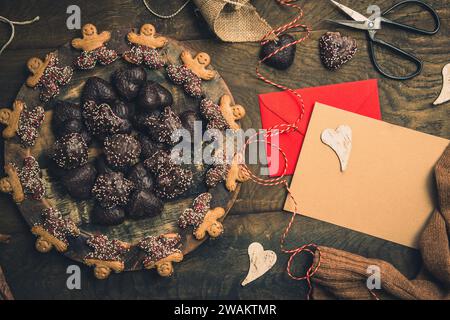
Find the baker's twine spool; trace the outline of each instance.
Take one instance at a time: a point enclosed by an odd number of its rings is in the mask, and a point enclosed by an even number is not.
[[[7,42],[1,47],[0,52],[0,56],[3,52],[9,45],[13,40],[15,36],[15,25],[25,25],[33,23],[39,20],[41,18],[37,15],[34,19],[25,21],[13,21],[5,17],[1,16],[0,17],[0,21],[5,23],[9,25],[11,30],[11,33],[9,38]]]

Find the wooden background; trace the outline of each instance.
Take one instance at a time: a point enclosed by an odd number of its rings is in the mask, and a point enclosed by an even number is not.
[[[279,238],[291,216],[281,210],[286,194],[279,188],[262,188],[252,183],[243,184],[237,201],[225,223],[226,232],[220,239],[208,241],[176,267],[176,274],[170,279],[159,278],[155,272],[142,271],[113,275],[106,281],[95,280],[90,269],[82,265],[82,290],[67,290],[66,285],[66,268],[74,262],[54,252],[43,255],[34,250],[34,239],[9,196],[0,195],[0,232],[13,235],[10,245],[0,244],[0,262],[14,294],[18,299],[104,299],[108,298],[147,299],[304,299],[306,295],[306,284],[291,280],[285,272],[287,257],[279,251]],[[66,29],[66,8],[74,3],[81,7],[82,23],[93,22],[102,30],[141,26],[145,22],[153,23],[159,32],[186,42],[195,49],[209,52],[215,65],[229,86],[237,102],[247,107],[248,115],[244,120],[244,127],[261,127],[257,94],[276,90],[256,79],[254,70],[259,50],[258,43],[231,44],[220,42],[210,30],[193,4],[188,5],[178,16],[170,20],[160,20],[149,13],[140,0],[99,0],[94,4],[90,1],[61,0],[57,1],[3,0],[0,4],[0,14],[14,20],[26,20],[40,14],[41,21],[32,25],[17,27],[15,40],[0,58],[0,106],[10,106],[27,75],[25,63],[31,56],[42,56],[78,36],[80,32]],[[426,62],[423,73],[412,81],[396,82],[379,77],[370,64],[364,34],[343,29],[339,30],[357,39],[360,50],[352,61],[338,72],[329,72],[321,65],[318,54],[318,39],[324,32],[337,29],[322,20],[345,17],[327,0],[298,1],[304,7],[306,15],[304,21],[313,27],[312,39],[299,46],[294,64],[286,73],[263,68],[277,81],[296,88],[375,78],[380,78],[379,84],[383,119],[388,122],[450,139],[450,104],[435,107],[431,105],[441,89],[441,68],[450,61],[450,9],[446,0],[426,0],[441,14],[442,30],[435,37],[425,37],[385,28],[379,36],[413,52]],[[302,217],[297,219],[289,238],[289,244],[298,245],[311,242],[343,249],[369,257],[385,259],[393,264],[408,277],[414,276],[421,267],[420,254],[414,250],[309,218]],[[267,248],[278,252],[278,262],[268,274],[243,289],[240,284],[248,269],[247,246],[254,241],[259,241]],[[274,26],[287,21],[294,14],[291,10],[279,7],[274,0],[253,1],[261,15]],[[415,8],[390,15],[401,22],[431,27],[432,23],[427,15]],[[162,13],[172,13],[183,1],[154,0],[149,2]],[[385,52],[380,52],[380,60],[393,70],[401,71],[404,66]],[[342,0],[341,2],[363,13],[372,1]],[[296,270],[301,273],[309,259],[303,257],[296,260]],[[376,0],[382,9],[392,6],[397,0]],[[8,29],[3,23],[0,27],[0,42],[8,38]]]

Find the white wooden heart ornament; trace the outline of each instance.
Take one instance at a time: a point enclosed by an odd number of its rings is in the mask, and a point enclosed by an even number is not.
[[[438,98],[434,101],[433,105],[437,105],[450,101],[450,63],[446,65],[445,65],[442,71],[443,83],[441,92]]]
[[[335,152],[339,159],[341,167],[342,172],[346,170],[348,165],[349,160],[352,147],[352,129],[347,125],[340,125],[336,130],[332,129],[326,129],[322,132],[321,137],[322,142],[330,147]]]
[[[277,256],[275,252],[270,250],[265,250],[261,244],[257,242],[254,242],[249,245],[248,250],[249,257],[250,261],[250,265],[248,273],[246,277],[242,282],[241,285],[244,286],[260,277],[273,267],[277,260]]]

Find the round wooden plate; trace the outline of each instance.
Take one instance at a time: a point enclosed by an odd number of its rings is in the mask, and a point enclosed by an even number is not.
[[[194,186],[181,198],[173,201],[165,202],[163,213],[159,216],[138,220],[127,219],[124,223],[118,226],[104,227],[89,223],[89,215],[94,201],[78,201],[70,197],[56,179],[49,175],[47,169],[49,164],[48,153],[54,141],[51,125],[52,110],[54,101],[45,104],[46,116],[40,131],[40,136],[31,151],[32,155],[39,161],[46,189],[46,198],[51,205],[59,209],[64,216],[69,216],[79,227],[81,231],[80,238],[69,238],[69,248],[65,255],[70,258],[81,262],[90,249],[86,244],[86,240],[90,235],[99,233],[107,235],[111,239],[116,239],[135,244],[145,236],[176,232],[182,236],[183,250],[184,254],[191,252],[203,242],[195,239],[192,234],[192,228],[180,229],[177,225],[177,220],[184,209],[190,207],[194,198],[200,193],[209,191],[213,196],[211,207],[223,207],[227,214],[238,195],[239,187],[233,193],[227,192],[223,182],[213,189],[208,190],[203,180],[206,168],[202,165],[190,166],[194,173]],[[130,64],[119,58],[117,61],[108,66],[98,66],[88,71],[75,70],[71,82],[66,86],[61,88],[59,96],[54,99],[79,103],[79,98],[85,82],[89,77],[97,76],[110,82],[111,73]],[[199,111],[199,100],[187,96],[181,88],[172,84],[167,78],[165,69],[153,70],[146,68],[149,81],[153,80],[163,85],[172,93],[174,100],[173,110],[178,113],[188,110]],[[30,226],[41,221],[41,213],[45,206],[39,201],[27,199],[18,205],[20,212]],[[232,95],[221,76],[217,74],[216,78],[210,81],[203,81],[203,89],[206,95],[214,101],[218,102],[221,96],[225,94]],[[5,163],[13,162],[21,167],[24,156],[24,152],[17,138],[5,141]],[[138,270],[143,268],[142,262],[144,257],[144,252],[133,246],[125,258],[125,270]],[[170,38],[168,45],[163,49],[170,63],[181,64],[179,57],[183,50],[189,50],[185,45]],[[107,46],[116,50],[120,54],[129,49],[126,39],[126,34],[132,30],[113,31],[111,40]],[[23,101],[30,107],[42,105],[38,97],[39,91],[23,85],[16,98]],[[56,50],[61,66],[71,65],[80,52],[72,48],[69,43]]]

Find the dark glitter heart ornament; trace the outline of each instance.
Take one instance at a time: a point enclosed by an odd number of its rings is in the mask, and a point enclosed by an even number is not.
[[[294,61],[296,49],[296,45],[292,45],[279,52],[273,56],[265,60],[264,63],[270,66],[280,70],[284,70],[290,67]],[[283,34],[278,37],[278,40],[273,40],[269,41],[262,46],[260,53],[260,60],[268,56],[272,53],[284,46],[295,41],[294,37],[288,34]]]
[[[323,63],[329,70],[337,70],[344,64],[351,60],[357,51],[357,45],[356,40],[348,36],[343,36],[338,32],[327,32],[320,38],[319,42],[320,56]]]

